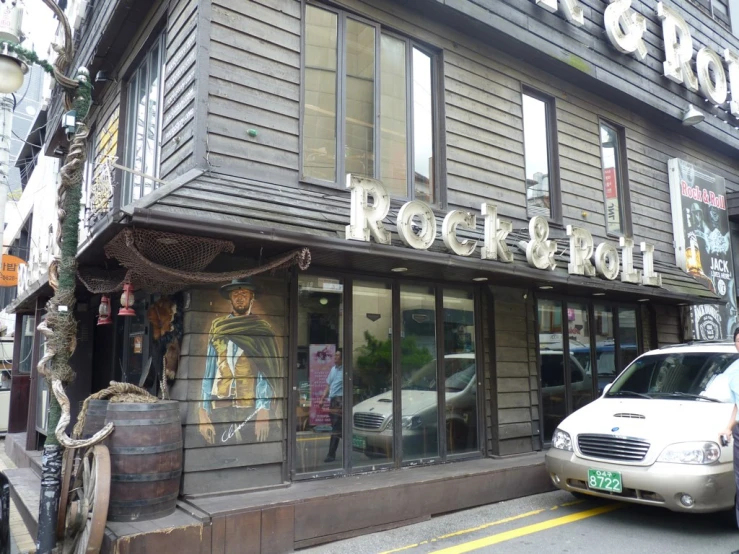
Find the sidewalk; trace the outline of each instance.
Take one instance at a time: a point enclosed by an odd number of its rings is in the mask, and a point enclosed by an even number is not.
[[[11,542],[11,554],[35,553],[35,541],[30,535],[11,497],[10,504],[10,520]],[[17,466],[6,456],[4,448],[4,439],[0,439],[0,471],[4,471],[7,469],[13,469]]]

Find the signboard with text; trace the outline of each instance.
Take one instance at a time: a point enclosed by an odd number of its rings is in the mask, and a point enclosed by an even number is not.
[[[321,406],[321,399],[327,385],[326,381],[331,369],[334,364],[334,355],[336,347],[334,344],[311,344],[309,348],[310,405],[309,422],[310,426],[323,425],[330,425],[330,420],[328,411],[325,407]]]
[[[732,337],[734,329],[737,325],[737,308],[734,269],[731,245],[724,178],[704,170],[684,160],[670,159],[668,164],[677,265],[718,295],[721,299],[721,304],[691,307],[694,337],[699,340],[720,340]]]
[[[6,254],[2,256],[2,268],[0,272],[0,287],[15,287],[18,283],[18,278],[19,268],[26,263],[22,258]]]

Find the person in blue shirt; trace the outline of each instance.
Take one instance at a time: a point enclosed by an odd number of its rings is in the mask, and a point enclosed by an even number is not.
[[[321,400],[321,405],[325,404],[327,400],[329,404],[328,408],[332,429],[328,454],[324,461],[326,463],[335,461],[336,457],[336,453],[342,433],[343,397],[343,374],[342,353],[340,349],[337,349],[334,355],[334,365],[331,369],[326,381],[327,385]]]
[[[737,424],[737,414],[739,406],[739,372],[734,372],[729,381],[730,392],[732,401],[734,405],[729,421],[725,430],[720,433],[720,437],[722,444],[727,444],[733,438],[734,443],[733,448],[733,459],[735,480],[737,489],[737,498],[735,506],[737,525],[739,525],[739,427]],[[739,327],[734,332],[734,345],[739,352]],[[731,370],[733,366],[729,366],[727,372]],[[735,361],[733,365],[739,363]]]

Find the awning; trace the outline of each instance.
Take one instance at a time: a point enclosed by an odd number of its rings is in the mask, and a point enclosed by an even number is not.
[[[550,285],[563,292],[589,295],[596,291],[608,293],[608,298],[626,300],[646,299],[676,304],[716,303],[718,297],[689,275],[671,264],[655,262],[655,270],[663,275],[663,287],[658,288],[567,274],[566,257],[560,257],[555,271],[542,271],[530,266],[516,245],[517,237],[524,229],[517,230],[508,237],[508,244],[515,257],[514,264],[480,259],[479,250],[469,258],[447,253],[439,236],[430,250],[424,251],[408,248],[399,240],[394,223],[400,204],[394,204],[385,223],[394,238],[390,245],[345,240],[345,226],[350,222],[350,195],[343,191],[320,191],[284,186],[253,180],[191,171],[186,175],[139,200],[127,210],[134,225],[202,236],[226,237],[244,245],[257,242],[274,253],[295,246],[311,247],[314,266],[360,271],[369,274],[384,274],[401,262],[408,269],[404,276],[470,282],[473,278],[488,277],[489,283],[519,286]],[[561,252],[569,246],[568,238],[556,237]],[[483,228],[482,218],[478,218],[477,232],[469,236],[480,239]],[[444,214],[437,213],[439,228]]]

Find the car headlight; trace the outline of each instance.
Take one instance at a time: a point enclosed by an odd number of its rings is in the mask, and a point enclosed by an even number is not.
[[[401,424],[403,428],[410,429],[416,429],[422,427],[422,422],[420,416],[403,416]]]
[[[566,432],[562,431],[561,429],[557,428],[554,432],[551,443],[553,448],[568,451],[573,451],[572,443],[570,435]]]
[[[711,464],[719,459],[721,452],[718,444],[711,442],[688,442],[673,444],[665,448],[658,458],[658,462],[691,464]]]

